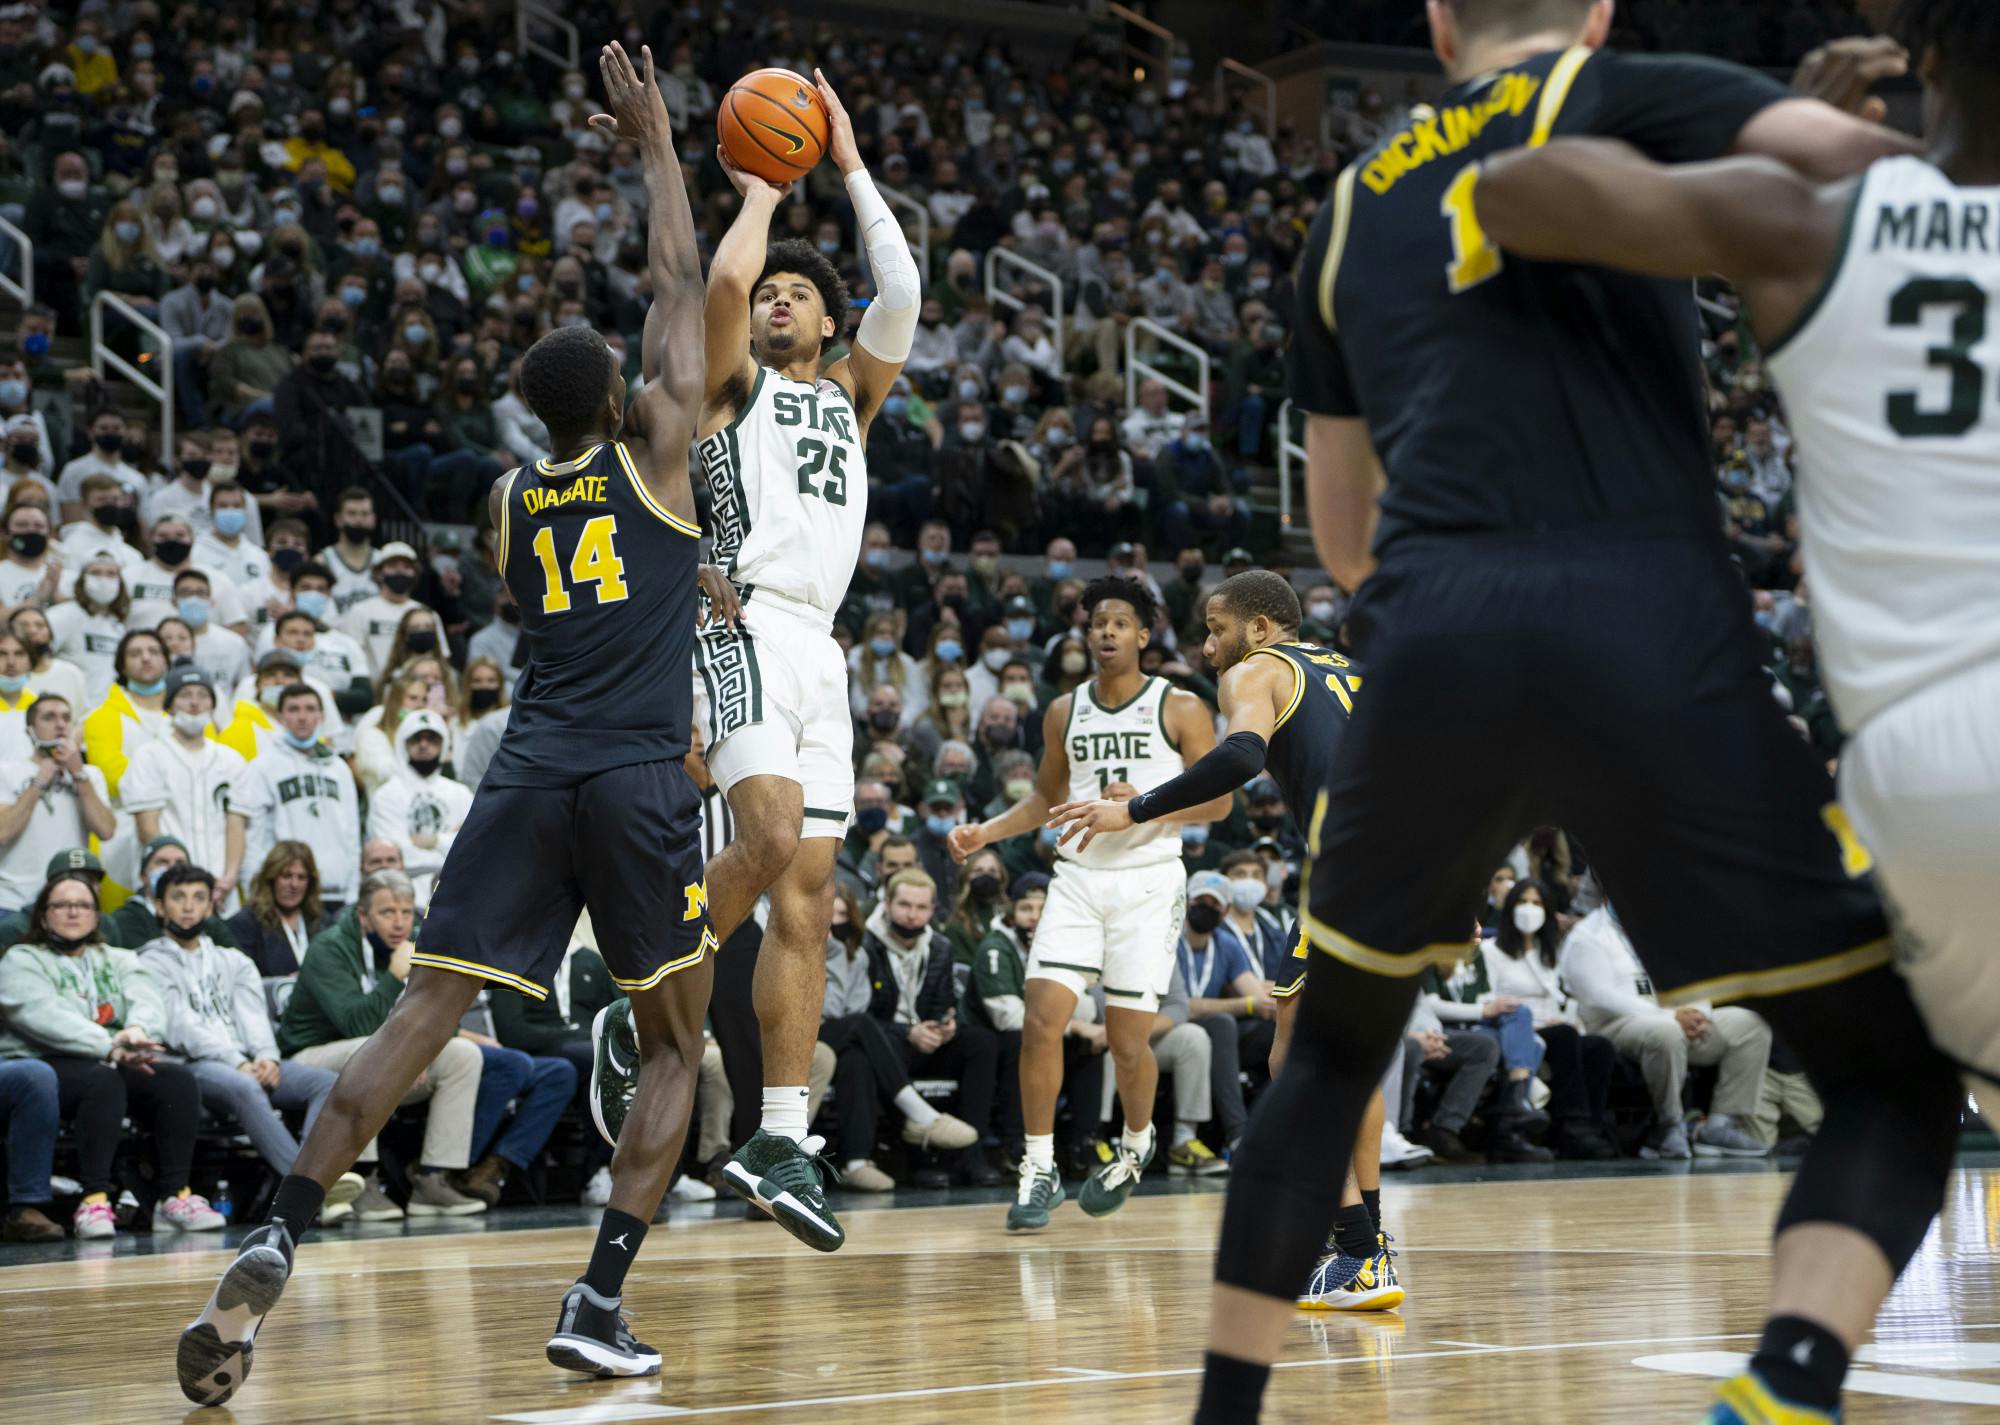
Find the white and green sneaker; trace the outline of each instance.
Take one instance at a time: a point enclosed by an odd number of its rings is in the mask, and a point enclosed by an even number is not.
[[[807,1245],[821,1252],[835,1252],[845,1243],[844,1231],[829,1207],[821,1178],[819,1154],[826,1140],[811,1136],[799,1142],[760,1130],[722,1168],[723,1179],[737,1193],[773,1216],[786,1230]]]
[[[1037,1172],[1032,1161],[1023,1158],[1017,1200],[1008,1210],[1005,1229],[1011,1232],[1038,1231],[1048,1227],[1052,1210],[1065,1200],[1066,1194],[1059,1173],[1053,1169]]]
[[[1083,1211],[1094,1218],[1108,1215],[1122,1206],[1153,1157],[1157,1146],[1157,1131],[1149,1129],[1144,1155],[1133,1152],[1121,1139],[1113,1145],[1111,1161],[1090,1176],[1080,1190],[1078,1201]]]
[[[638,1087],[639,1053],[629,1000],[621,996],[599,1011],[592,1023],[593,1064],[591,1080],[590,1105],[593,1120],[603,1139],[614,1147]]]

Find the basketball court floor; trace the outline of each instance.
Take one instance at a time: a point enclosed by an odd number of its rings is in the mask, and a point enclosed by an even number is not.
[[[11,1364],[0,1420],[30,1422],[518,1422],[535,1425],[690,1419],[830,1425],[1083,1421],[1186,1422],[1195,1398],[1221,1186],[1150,1187],[1113,1218],[1093,1221],[1066,1203],[1048,1233],[1010,1238],[995,1200],[847,1210],[848,1246],[820,1257],[726,1203],[684,1211],[653,1231],[625,1296],[637,1334],[664,1352],[661,1377],[598,1383],[548,1367],[541,1354],[562,1289],[577,1275],[593,1238],[585,1210],[503,1214],[496,1222],[333,1230],[308,1241],[285,1299],[259,1339],[254,1375],[235,1403],[212,1411],[187,1406],[173,1380],[174,1337],[203,1301],[226,1250],[214,1235],[0,1253],[0,1352]],[[1759,1331],[1768,1263],[1767,1231],[1789,1177],[1771,1169],[1632,1165],[1632,1170],[1571,1177],[1536,1168],[1389,1179],[1383,1203],[1412,1297],[1395,1315],[1296,1317],[1265,1417],[1281,1422],[1599,1422],[1638,1425],[1695,1421],[1714,1377],[1732,1370]],[[2000,1423],[2000,1294],[1993,1277],[2000,1230],[2000,1155],[1968,1155],[1953,1179],[1947,1214],[1889,1304],[1850,1381],[1850,1425]],[[504,1219],[569,1224],[496,1230]]]

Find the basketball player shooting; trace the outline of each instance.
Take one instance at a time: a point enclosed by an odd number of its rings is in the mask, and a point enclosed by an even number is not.
[[[606,341],[593,328],[558,328],[531,347],[521,364],[521,393],[548,431],[553,456],[504,475],[488,499],[504,577],[521,611],[529,655],[503,739],[447,860],[414,953],[376,944],[380,982],[400,981],[386,1022],[349,1060],[276,1195],[268,1221],[247,1235],[200,1317],[181,1334],[177,1365],[182,1392],[203,1406],[226,1402],[248,1376],[256,1333],[289,1279],[295,1247],[327,1195],[458,1029],[462,1015],[485,986],[545,998],[582,909],[589,907],[604,957],[638,1031],[637,1087],[612,1161],[613,1189],[586,1274],[565,1292],[546,1354],[553,1364],[595,1376],[656,1375],[661,1355],[632,1337],[621,1311],[622,1284],[679,1158],[692,1106],[716,943],[703,906],[699,797],[686,774],[700,542],[687,459],[700,407],[704,367],[697,332],[703,291],[693,221],[649,51],[641,73],[616,43],[603,50],[600,63],[618,134],[642,150],[649,194],[649,261],[654,299],[644,330],[645,387],[626,416],[626,385]],[[629,425],[637,454],[617,437]]]
[[[817,1251],[837,1251],[845,1235],[826,1199],[817,1159],[823,1140],[807,1137],[807,1076],[820,1021],[834,866],[853,807],[852,726],[845,659],[831,629],[858,557],[867,514],[866,432],[911,350],[919,305],[918,273],[906,240],[860,160],[847,113],[822,75],[815,90],[787,72],[766,70],[734,87],[723,105],[721,163],[743,198],[738,215],[713,256],[704,319],[708,379],[699,423],[700,461],[711,493],[716,557],[734,588],[711,587],[725,616],[706,625],[695,650],[694,700],[710,772],[728,799],[739,835],[708,866],[709,908],[718,937],[727,941],[767,892],[771,906],[752,982],[765,1071],[761,1127],[723,1169],[728,1184]],[[833,265],[808,242],[769,242],[770,218],[791,187],[750,173],[739,159],[771,172],[804,173],[811,165],[815,111],[824,113],[828,148],[844,177],[876,288],[846,355],[820,369],[848,306],[846,289]],[[804,165],[775,160],[766,143],[804,155]],[[616,1075],[601,1075],[601,1097],[626,1091]]]

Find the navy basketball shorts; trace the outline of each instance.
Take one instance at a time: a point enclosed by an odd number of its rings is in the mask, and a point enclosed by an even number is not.
[[[1407,977],[1471,954],[1486,881],[1517,840],[1538,826],[1560,826],[1580,841],[1665,1003],[1753,998],[1829,985],[1892,962],[1890,934],[1862,852],[1841,813],[1827,768],[1773,701],[1745,591],[1720,549],[1695,538],[1583,533],[1405,538],[1394,544],[1350,611],[1350,628],[1369,675],[1317,806],[1304,808],[1312,854],[1302,917],[1314,948],[1375,974]]]
[[[694,967],[718,948],[708,916],[700,828],[700,796],[677,759],[613,768],[571,787],[482,786],[450,850],[418,938],[413,963],[483,978],[539,1000],[545,997],[587,906],[598,947],[617,986],[628,993],[652,988],[673,974]]]

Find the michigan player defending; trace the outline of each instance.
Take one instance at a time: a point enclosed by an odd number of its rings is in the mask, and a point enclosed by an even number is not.
[[[1205,658],[1220,675],[1218,701],[1229,728],[1223,741],[1184,773],[1130,800],[1091,799],[1055,806],[1048,823],[1062,829],[1061,846],[1085,850],[1097,836],[1119,834],[1230,793],[1266,770],[1277,780],[1288,806],[1305,809],[1317,801],[1363,681],[1362,668],[1338,652],[1298,642],[1301,607],[1290,582],[1275,573],[1255,569],[1229,578],[1207,600]],[[1378,1085],[1364,1115],[1331,1236],[1297,1303],[1308,1310],[1392,1311],[1406,1300],[1379,1218],[1379,1156],[1385,1106]],[[1281,1072],[1309,962],[1303,930],[1285,980],[1271,990],[1279,1008],[1270,1068],[1274,1077]]]
[[[1735,282],[1778,384],[1802,452],[1800,499],[1822,672],[1849,737],[1840,766],[1845,805],[1897,912],[1904,974],[1939,1047],[1977,1075],[1982,1096],[2000,1083],[2000,735],[2000,504],[1993,485],[2000,444],[1985,314],[2000,296],[2000,103],[2000,12],[1987,0],[1910,0],[1900,19],[1926,85],[1927,158],[1883,159],[1853,183],[1824,188],[1764,160],[1662,168],[1625,146],[1577,138],[1493,161],[1479,183],[1478,214],[1499,247],[1538,260],[1610,264],[1663,277],[1721,272]],[[1749,1375],[1725,1386],[1718,1423],[1774,1415],[1773,1398],[1799,1423],[1834,1418],[1843,1368],[1900,1264],[1863,1232],[1825,1230],[1819,1280],[1837,1288],[1841,1309],[1818,1317],[1839,1339],[1804,1364],[1760,1353]]]
[[[824,349],[839,333],[848,295],[836,269],[808,242],[768,243],[770,217],[787,191],[722,162],[742,196],[741,210],[712,259],[704,323],[708,370],[699,431],[702,469],[711,493],[716,555],[741,599],[740,621],[710,624],[697,643],[695,701],[711,773],[729,800],[739,835],[709,866],[710,910],[718,937],[727,940],[768,890],[771,908],[753,980],[765,1082],[761,1127],[723,1169],[729,1184],[818,1251],[838,1250],[845,1234],[827,1203],[815,1158],[822,1141],[807,1137],[807,1078],[822,1005],[825,939],[831,922],[832,876],[853,800],[852,733],[846,664],[831,625],[858,559],[866,517],[865,433],[910,352],[919,306],[918,272],[903,233],[861,163],[848,116],[831,87],[815,73],[831,119],[830,148],[854,207],[876,289],[846,355],[821,370]]]
[[[1094,839],[1088,846],[1063,846],[1029,958],[1020,1078],[1026,1145],[1016,1201],[1006,1216],[1009,1231],[1041,1230],[1065,1194],[1054,1160],[1054,1118],[1062,1079],[1062,1037],[1080,996],[1101,981],[1106,999],[1106,1031],[1126,1127],[1110,1161],[1090,1177],[1078,1196],[1084,1212],[1101,1217],[1122,1206],[1155,1152],[1152,1116],[1159,1072],[1149,1042],[1156,1010],[1172,979],[1187,899],[1179,836],[1167,822],[1211,821],[1227,815],[1231,804],[1227,792],[1149,825]],[[960,863],[986,845],[1041,829],[1053,806],[1092,797],[1128,797],[1168,781],[1214,747],[1213,715],[1199,698],[1139,670],[1139,654],[1150,641],[1156,606],[1149,590],[1137,582],[1107,576],[1089,585],[1082,597],[1098,668],[1092,680],[1050,704],[1044,719],[1045,746],[1034,791],[996,819],[954,827],[948,844]]]
[[[654,301],[643,338],[646,386],[628,414],[617,359],[590,328],[563,328],[537,341],[522,361],[521,392],[548,429],[554,457],[508,473],[489,496],[504,576],[522,613],[530,659],[516,690],[513,716],[440,877],[407,982],[385,1024],[347,1064],[262,1226],[248,1235],[198,1321],[182,1332],[177,1366],[184,1394],[202,1405],[229,1400],[249,1371],[255,1334],[286,1284],[296,1244],[318,1212],[327,1189],[375,1135],[487,985],[544,998],[582,908],[588,907],[616,984],[629,996],[641,1048],[638,1088],[613,1161],[614,1188],[586,1274],[565,1292],[547,1355],[554,1364],[600,1377],[658,1373],[660,1354],[633,1339],[620,1313],[622,1283],[675,1168],[691,1110],[716,943],[703,905],[698,796],[685,774],[700,540],[686,462],[702,395],[701,278],[692,219],[649,52],[642,77],[615,43],[600,58],[618,134],[639,144],[647,166]],[[618,439],[628,426],[638,450]]]
[[[1308,410],[1310,524],[1325,567],[1356,594],[1348,625],[1369,677],[1309,822],[1310,869],[1303,920],[1318,956],[1298,1007],[1289,1066],[1268,1092],[1231,1167],[1198,1422],[1255,1421],[1305,1267],[1322,1243],[1362,1111],[1400,1034],[1423,968],[1464,959],[1485,876],[1525,827],[1558,823],[1583,840],[1664,1002],[1749,1000],[1806,1063],[1827,1115],[1778,1219],[1772,1311],[1756,1361],[1772,1392],[1809,1403],[1919,1244],[1939,1204],[1956,1136],[1958,1088],[1895,971],[1886,921],[1821,766],[1769,698],[1746,598],[1718,529],[1694,315],[1686,284],[1502,256],[1478,225],[1480,161],[1568,134],[1620,138],[1665,162],[1764,152],[1831,179],[1908,148],[1906,141],[1736,67],[1700,59],[1598,52],[1612,19],[1609,0],[1431,0],[1431,34],[1453,86],[1341,174],[1303,252],[1292,354],[1294,399]],[[1768,1393],[1741,1413],[1761,1421],[1785,1411]]]

